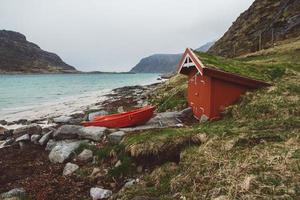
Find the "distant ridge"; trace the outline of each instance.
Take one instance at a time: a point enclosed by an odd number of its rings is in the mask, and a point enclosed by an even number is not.
[[[26,40],[26,37],[22,34],[17,32],[4,30],[0,30],[0,73],[69,73],[78,72],[75,68],[65,63],[60,57],[53,53],[48,52],[43,50],[37,45]]]
[[[139,73],[168,73],[173,72],[176,68],[177,64],[178,64],[181,57],[181,54],[156,54],[142,59],[139,63],[130,70],[130,72]]]
[[[196,49],[195,50],[195,51],[202,52],[206,52],[214,45],[215,41],[211,41],[213,42],[209,42]]]
[[[141,61],[135,66],[130,70],[130,72],[137,73],[162,73],[166,74],[175,72],[177,68],[177,66],[181,58],[182,54],[155,54],[148,57],[141,59]],[[206,52],[214,43],[215,42],[209,42],[204,45],[196,49],[196,51],[202,52]]]

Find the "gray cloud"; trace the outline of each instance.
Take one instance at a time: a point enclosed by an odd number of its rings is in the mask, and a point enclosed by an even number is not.
[[[65,61],[81,70],[126,71],[136,64],[141,58],[155,53],[176,53],[183,52],[186,47],[196,48],[205,43],[221,37],[231,24],[239,15],[243,11],[247,9],[254,0],[183,0],[179,1],[169,0],[48,0],[0,0],[0,29],[14,30],[25,34],[28,40],[38,44],[43,49],[54,52],[61,56]]]

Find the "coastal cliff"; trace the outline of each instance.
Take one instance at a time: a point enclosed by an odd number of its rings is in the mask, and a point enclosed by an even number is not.
[[[22,34],[17,32],[4,30],[0,30],[0,73],[63,73],[78,72],[75,68],[65,63],[60,57],[53,53],[48,52],[43,50],[37,45],[31,42],[27,41],[25,36]]]

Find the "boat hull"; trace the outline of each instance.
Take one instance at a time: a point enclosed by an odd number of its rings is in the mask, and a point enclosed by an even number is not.
[[[98,126],[110,128],[122,128],[135,126],[142,125],[146,123],[153,117],[153,112],[154,114],[155,107],[151,106],[148,106],[143,108],[131,111],[118,114],[109,115],[97,117],[92,121],[88,122],[82,122],[82,125],[87,127],[88,126]]]

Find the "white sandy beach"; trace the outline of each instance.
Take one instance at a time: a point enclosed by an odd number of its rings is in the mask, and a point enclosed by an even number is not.
[[[111,90],[104,90],[100,91],[92,92],[86,94],[69,97],[51,102],[46,103],[39,105],[27,107],[8,109],[0,111],[0,120],[5,120],[9,122],[16,121],[22,119],[32,120],[48,118],[60,116],[65,115],[70,115],[81,112],[86,109],[95,106],[95,103],[105,100],[104,94],[105,95],[111,92]]]

